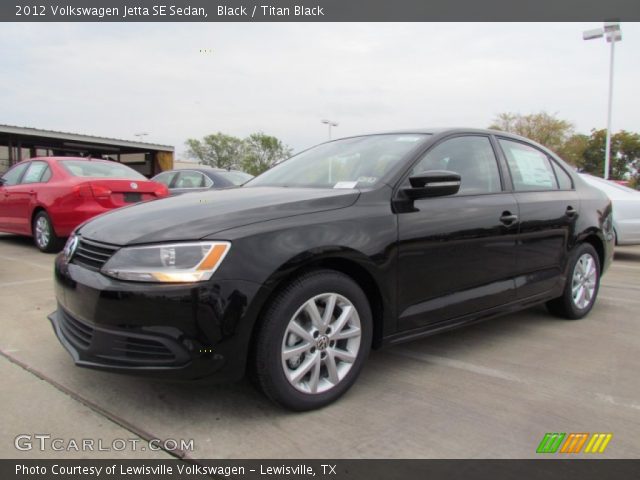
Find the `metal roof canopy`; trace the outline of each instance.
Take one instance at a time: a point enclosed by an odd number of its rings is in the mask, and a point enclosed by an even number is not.
[[[33,128],[4,125],[0,125],[0,137],[5,136],[18,136],[27,141],[36,142],[39,140],[45,142],[53,140],[59,141],[62,148],[100,150],[106,153],[133,153],[143,151],[155,151],[174,152],[174,147],[166,145],[155,144],[137,141],[132,141],[110,138],[55,131],[45,130]],[[41,146],[46,146],[46,143]]]

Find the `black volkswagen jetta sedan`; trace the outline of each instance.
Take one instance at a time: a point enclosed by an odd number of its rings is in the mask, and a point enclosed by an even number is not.
[[[418,338],[542,303],[554,314],[574,320],[586,316],[596,300],[600,277],[611,262],[613,241],[611,203],[601,192],[587,185],[554,153],[526,139],[497,131],[453,129],[445,130],[415,130],[344,138],[316,146],[280,163],[242,187],[224,191],[208,191],[141,204],[102,215],[78,227],[55,263],[57,310],[49,317],[58,337],[77,365],[112,371],[187,379],[237,380],[249,371],[269,398],[286,407],[300,411],[324,406],[342,395],[356,380],[370,349]]]

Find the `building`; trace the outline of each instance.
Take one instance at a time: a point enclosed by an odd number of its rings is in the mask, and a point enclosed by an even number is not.
[[[40,156],[78,156],[110,159],[127,165],[148,177],[152,176],[162,171],[172,169],[174,160],[174,147],[170,146],[78,134],[4,125],[0,125],[0,174],[4,173],[9,167],[22,160]]]

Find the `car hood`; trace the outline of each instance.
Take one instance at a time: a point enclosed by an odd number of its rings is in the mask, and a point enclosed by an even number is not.
[[[171,241],[196,240],[225,230],[250,224],[292,216],[347,207],[355,202],[359,194],[358,190],[342,189],[312,189],[277,187],[244,187],[215,191],[196,192],[144,203],[106,213],[84,224],[78,231],[83,237],[98,241],[118,245],[127,245]]]

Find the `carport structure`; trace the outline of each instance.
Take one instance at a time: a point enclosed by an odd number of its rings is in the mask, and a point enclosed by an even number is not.
[[[126,164],[148,177],[173,168],[174,147],[164,145],[63,132],[44,130],[34,128],[5,125],[0,125],[0,175],[17,162],[30,158],[41,156],[78,156],[108,159]]]

